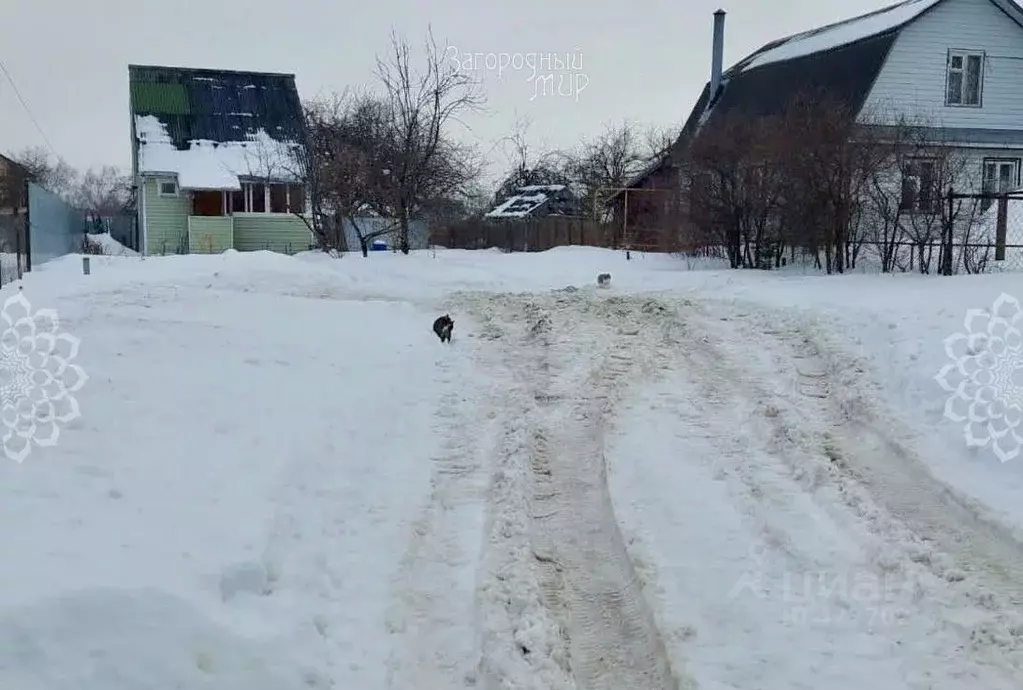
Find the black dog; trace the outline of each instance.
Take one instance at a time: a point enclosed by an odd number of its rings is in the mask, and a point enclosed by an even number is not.
[[[451,333],[455,322],[447,314],[436,319],[433,324],[433,330],[442,342],[451,342]]]

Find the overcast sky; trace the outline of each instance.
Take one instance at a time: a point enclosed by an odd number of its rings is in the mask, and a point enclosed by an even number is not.
[[[468,119],[472,137],[502,166],[505,156],[493,145],[511,131],[518,117],[531,118],[530,136],[537,146],[568,147],[601,130],[606,122],[628,120],[644,125],[682,125],[709,74],[713,10],[725,9],[725,68],[770,40],[887,5],[886,0],[641,0],[518,0],[512,3],[489,0],[380,0],[373,2],[342,0],[201,0],[133,0],[0,0],[0,56],[53,148],[77,168],[101,165],[130,166],[127,64],[134,63],[295,73],[302,98],[374,82],[375,56],[387,51],[392,28],[418,44],[431,26],[436,40],[466,67],[465,53],[475,53],[487,94],[487,112]],[[0,152],[45,143],[4,76],[0,73]],[[575,63],[556,75],[564,95],[536,96],[530,67],[515,70],[530,54],[575,56]],[[510,64],[501,75],[487,65]]]

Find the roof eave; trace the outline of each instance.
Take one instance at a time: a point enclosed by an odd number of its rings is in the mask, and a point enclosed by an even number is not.
[[[172,71],[182,73],[199,73],[212,75],[221,74],[228,74],[242,76],[254,76],[284,78],[296,79],[295,73],[281,72],[271,72],[244,70],[221,69],[192,67],[168,65],[142,64],[128,64],[129,72],[143,70],[151,69]]]
[[[1008,16],[1013,21],[1023,29],[1023,9],[1012,0],[990,0],[994,5]]]

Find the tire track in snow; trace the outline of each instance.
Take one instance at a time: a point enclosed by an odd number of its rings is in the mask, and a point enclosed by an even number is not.
[[[849,511],[866,522],[870,530],[887,542],[891,554],[899,554],[899,568],[932,575],[926,586],[933,601],[954,597],[945,610],[949,626],[960,630],[972,651],[1004,670],[1023,671],[1023,585],[1018,578],[1023,569],[1023,547],[1008,528],[983,518],[968,500],[933,476],[911,446],[911,435],[885,416],[883,405],[867,395],[865,375],[851,358],[829,348],[803,325],[774,314],[734,313],[726,319],[712,318],[696,307],[685,318],[721,342],[758,342],[758,356],[739,359],[737,354],[711,344],[707,359],[741,371],[749,387],[773,403],[762,409],[775,424],[780,442],[797,451],[783,455],[796,475],[815,477],[813,484],[832,483]],[[730,308],[722,304],[713,308],[727,312]]]
[[[630,561],[614,515],[606,479],[606,463],[603,456],[604,434],[618,396],[615,388],[637,374],[637,364],[630,352],[643,348],[644,338],[612,334],[612,323],[639,310],[640,302],[597,302],[578,297],[521,299],[503,298],[504,331],[519,334],[514,347],[505,346],[506,362],[524,389],[521,397],[528,447],[524,460],[528,461],[528,540],[535,561],[532,566],[546,614],[558,621],[567,641],[568,656],[561,667],[571,673],[574,687],[596,690],[623,688],[666,690],[680,687]],[[610,305],[618,314],[601,313]],[[527,656],[534,651],[523,645],[522,653]]]
[[[466,309],[476,313],[481,326],[478,336],[492,345],[482,349],[481,366],[497,378],[504,378],[504,387],[494,395],[494,406],[502,412],[499,418],[503,431],[493,451],[491,463],[492,480],[489,488],[485,551],[481,566],[481,580],[478,592],[479,640],[478,683],[487,690],[572,690],[574,685],[570,676],[566,635],[556,615],[557,604],[542,585],[530,529],[531,491],[529,468],[533,438],[528,418],[532,404],[528,383],[531,375],[512,362],[506,343],[512,339],[507,312],[513,309],[510,298],[490,295],[466,296]]]
[[[469,687],[473,681],[476,566],[479,558],[477,533],[482,529],[483,498],[486,488],[486,473],[482,463],[483,443],[493,432],[488,430],[495,424],[478,413],[482,401],[471,386],[462,385],[467,378],[454,370],[452,359],[457,354],[445,350],[438,356],[438,366],[444,373],[445,382],[458,388],[445,396],[436,414],[439,423],[447,429],[445,442],[440,452],[431,459],[430,496],[415,523],[394,586],[396,599],[388,613],[387,628],[394,637],[395,646],[388,661],[387,687],[399,690],[416,687],[439,688]]]

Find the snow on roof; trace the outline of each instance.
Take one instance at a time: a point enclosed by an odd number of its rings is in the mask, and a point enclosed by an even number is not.
[[[281,181],[296,181],[301,168],[295,149],[296,143],[274,140],[262,128],[248,137],[248,141],[215,142],[207,140],[191,140],[187,150],[180,150],[175,147],[165,127],[156,116],[136,116],[136,130],[139,143],[139,171],[143,173],[164,173],[177,175],[181,189],[241,190],[239,177],[268,178]]]
[[[567,185],[559,184],[551,184],[547,185],[527,185],[518,188],[518,191],[524,193],[549,192],[556,192],[565,190]]]
[[[897,27],[915,18],[942,0],[909,0],[867,14],[791,36],[766,49],[753,55],[738,66],[741,71],[752,69],[763,65],[801,57],[852,43],[884,32]]]
[[[503,217],[507,218],[528,216],[550,199],[550,194],[566,190],[566,185],[560,184],[552,184],[550,185],[528,185],[517,188],[518,194],[511,196],[498,206],[486,214],[486,217],[495,218]]]
[[[513,196],[508,199],[497,207],[486,214],[486,217],[494,218],[503,217],[524,217],[529,215],[540,206],[548,200],[547,195],[541,193],[531,194],[532,195],[522,194]]]

